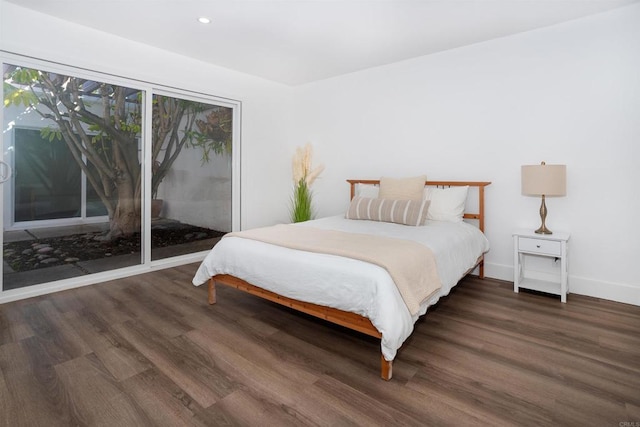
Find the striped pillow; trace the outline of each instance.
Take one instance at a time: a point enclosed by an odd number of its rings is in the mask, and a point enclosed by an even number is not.
[[[426,219],[430,200],[425,200],[416,201],[414,200],[397,200],[377,198],[369,198],[357,196],[353,198],[345,217],[348,219],[388,222],[414,226],[424,225]]]

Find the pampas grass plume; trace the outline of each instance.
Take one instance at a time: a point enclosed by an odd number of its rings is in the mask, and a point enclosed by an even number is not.
[[[294,185],[294,193],[292,197],[291,218],[293,222],[299,222],[311,219],[312,215],[311,203],[312,195],[310,188],[313,183],[324,169],[323,164],[312,170],[312,160],[313,152],[311,144],[307,143],[304,147],[297,147],[292,160],[292,170]]]
[[[307,175],[305,179],[307,186],[311,186],[315,180],[320,174],[324,169],[324,165],[320,165],[317,167]]]

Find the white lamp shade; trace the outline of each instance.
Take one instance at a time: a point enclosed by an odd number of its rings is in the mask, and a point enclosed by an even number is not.
[[[550,165],[542,164],[540,165],[523,165],[521,171],[522,195],[541,196],[566,196],[566,165]]]

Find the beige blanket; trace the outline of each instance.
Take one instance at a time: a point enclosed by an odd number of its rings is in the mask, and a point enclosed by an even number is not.
[[[390,274],[411,314],[417,315],[420,305],[440,289],[441,285],[437,272],[435,257],[430,249],[416,242],[400,239],[320,229],[305,226],[283,225],[274,226],[230,233],[225,236],[246,238],[293,249],[341,256],[369,262],[385,268]]]

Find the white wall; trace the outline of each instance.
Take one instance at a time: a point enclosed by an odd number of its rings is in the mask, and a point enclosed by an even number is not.
[[[290,153],[285,141],[290,140],[292,91],[290,87],[201,62],[74,24],[20,7],[12,3],[0,2],[0,50],[23,55],[153,83],[242,101],[242,160],[242,214],[241,223],[243,228],[263,225],[281,221],[286,217],[286,205],[289,197],[290,169]]]
[[[640,211],[640,27],[640,5],[635,5],[571,22],[301,86],[295,92],[295,141],[314,143],[316,159],[328,167],[313,188],[320,215],[343,213],[348,203],[347,178],[377,178],[382,175],[405,176],[426,173],[431,180],[486,180],[494,182],[487,190],[487,235],[493,247],[487,257],[487,275],[512,281],[512,230],[523,227],[533,229],[539,227],[539,199],[520,195],[520,165],[541,162],[567,164],[568,176],[568,197],[549,199],[547,225],[551,230],[567,230],[572,233],[569,260],[571,291],[640,305],[640,280],[635,269],[640,251],[640,221],[631,217]]]

